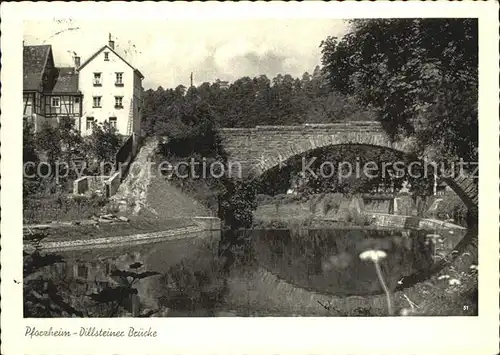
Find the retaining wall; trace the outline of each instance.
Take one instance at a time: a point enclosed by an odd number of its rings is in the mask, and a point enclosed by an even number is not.
[[[366,215],[370,216],[374,225],[379,227],[398,228],[409,228],[432,229],[459,229],[464,230],[467,228],[450,223],[442,221],[422,218],[414,216],[394,215],[390,214],[374,213],[373,214],[367,213]]]
[[[121,174],[122,173],[118,172],[111,176],[84,176],[74,181],[73,186],[73,193],[78,195],[85,194],[90,194],[95,192],[99,192],[103,193],[106,197],[110,197],[115,195],[120,185],[121,178]]]

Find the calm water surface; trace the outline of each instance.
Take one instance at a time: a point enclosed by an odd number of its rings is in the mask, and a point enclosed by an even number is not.
[[[371,249],[385,250],[387,257],[380,263],[388,286],[394,289],[402,278],[427,270],[442,256],[451,251],[463,235],[456,231],[441,230],[433,243],[429,235],[437,232],[410,230],[329,229],[331,230],[258,230],[228,231],[219,236],[202,236],[179,240],[115,248],[82,250],[60,253],[66,262],[54,267],[53,276],[78,285],[73,287],[73,292],[83,297],[102,288],[116,283],[116,278],[109,276],[113,270],[128,270],[129,265],[138,262],[144,264],[137,271],[157,271],[159,275],[140,281],[136,286],[139,292],[139,311],[169,308],[163,315],[174,316],[257,315],[260,308],[269,308],[269,312],[278,312],[285,301],[294,302],[290,298],[291,289],[296,288],[327,295],[343,296],[376,294],[382,292],[373,263],[361,260],[358,254]],[[288,296],[276,288],[276,280],[286,283]]]

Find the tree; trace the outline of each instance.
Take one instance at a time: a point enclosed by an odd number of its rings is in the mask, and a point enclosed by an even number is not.
[[[395,139],[411,136],[415,137],[420,147],[434,146],[436,156],[455,159],[460,158],[471,161],[477,160],[478,133],[477,111],[478,85],[478,32],[476,19],[365,19],[350,21],[350,32],[341,38],[329,37],[321,43],[322,61],[330,86],[344,94],[355,96],[361,103],[375,109],[381,122],[388,133]]]
[[[49,122],[45,121],[42,125],[40,131],[35,134],[35,141],[36,149],[41,155],[45,157],[47,162],[52,165],[53,164],[60,159],[62,151],[61,144],[61,136],[60,132],[57,127],[53,126]]]
[[[86,141],[88,154],[98,163],[115,163],[115,156],[119,149],[122,143],[122,139],[115,128],[108,122],[105,122],[101,124],[94,123],[91,134]],[[105,168],[110,168],[109,164],[105,164]],[[102,173],[109,173],[109,171],[101,172]]]
[[[224,222],[226,226],[232,229],[245,228],[249,228],[252,226],[253,218],[253,212],[257,206],[256,203],[256,195],[258,183],[255,181],[249,181],[233,179],[223,179],[222,183],[224,187],[218,196],[219,206],[218,216]]]

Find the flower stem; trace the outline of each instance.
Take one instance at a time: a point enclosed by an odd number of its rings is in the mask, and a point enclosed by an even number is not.
[[[392,316],[393,314],[392,309],[392,305],[390,293],[384,280],[379,263],[376,260],[374,263],[377,274],[378,277],[383,289],[386,294],[386,298],[387,302],[388,310],[389,315]]]

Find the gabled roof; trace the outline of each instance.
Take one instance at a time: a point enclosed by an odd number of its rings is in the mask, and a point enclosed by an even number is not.
[[[134,70],[134,72],[138,74],[141,78],[142,79],[144,79],[144,77],[140,71],[134,67],[113,49],[107,45],[105,45],[102,47],[89,58],[82,64],[80,66],[78,70],[80,70],[90,62],[98,55],[104,50],[107,49],[114,53],[117,56],[130,67]]]
[[[23,90],[29,91],[32,90],[40,90],[42,83],[42,77],[51,49],[51,45],[35,45],[31,46],[23,46]]]
[[[56,75],[54,79],[54,85],[51,91],[53,93],[78,93],[78,73],[76,73],[75,68],[69,67],[63,67],[59,68],[55,68]]]

